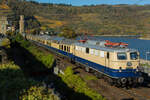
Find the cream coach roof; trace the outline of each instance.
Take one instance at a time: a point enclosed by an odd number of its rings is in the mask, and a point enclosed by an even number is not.
[[[33,35],[33,37],[36,37],[46,40],[58,41],[56,42],[72,45],[70,44],[83,47],[90,48],[98,50],[106,51],[111,52],[137,52],[137,50],[128,48],[115,47],[111,48],[112,47],[107,47],[103,44],[107,43],[103,40],[89,40],[85,43],[81,43],[76,40],[66,39],[62,37],[53,36],[43,35],[42,36],[38,35]]]
[[[118,47],[114,48],[107,47],[98,45],[93,45],[86,43],[74,43],[74,45],[83,47],[90,48],[98,50],[106,51],[113,52],[137,52],[137,50],[128,48],[122,48]]]

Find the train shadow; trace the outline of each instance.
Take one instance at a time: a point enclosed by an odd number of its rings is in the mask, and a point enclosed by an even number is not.
[[[126,99],[120,99],[123,100],[134,100],[134,98],[126,98],[128,99],[124,98]]]
[[[141,87],[150,88],[150,82],[146,81],[148,82],[143,83]]]
[[[33,55],[27,50],[25,48],[21,47],[19,43],[16,42],[10,45],[13,47],[11,49],[12,55],[11,55],[13,60],[15,64],[19,66],[24,73],[24,74],[27,78],[31,78],[37,81],[46,83],[46,85],[49,85],[53,83],[53,87],[56,92],[60,93],[62,100],[64,99],[65,100],[77,100],[75,99],[82,100],[91,100],[91,98],[82,93],[77,93],[79,92],[74,91],[74,89],[67,86],[67,84],[63,82],[63,80],[59,77],[53,74],[53,70],[52,68],[50,69],[48,68]],[[56,64],[54,61],[53,67],[57,65]]]

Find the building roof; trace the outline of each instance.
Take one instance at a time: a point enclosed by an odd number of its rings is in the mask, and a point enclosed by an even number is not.
[[[7,16],[11,13],[13,12],[11,10],[7,5],[3,4],[4,5],[0,5],[0,16]]]
[[[75,45],[83,47],[90,48],[98,50],[106,51],[113,52],[134,52],[138,50],[128,48],[124,48],[116,47],[113,48],[99,45],[94,45],[86,43],[74,43],[74,45]]]

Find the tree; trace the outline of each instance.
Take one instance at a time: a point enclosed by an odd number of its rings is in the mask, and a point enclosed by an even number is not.
[[[6,39],[3,39],[1,44],[3,44],[1,45],[7,48],[10,48],[10,40],[8,38],[4,38]]]
[[[32,34],[39,34],[41,30],[40,28],[37,28],[33,30]]]
[[[9,36],[11,36],[15,34],[15,32],[13,31],[8,31],[5,33]]]
[[[62,36],[66,38],[75,38],[77,36],[75,32],[72,28],[66,27],[64,27],[59,35],[60,36]]]

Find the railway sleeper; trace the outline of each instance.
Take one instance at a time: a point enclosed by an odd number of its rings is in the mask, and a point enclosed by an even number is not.
[[[69,58],[69,62],[73,64],[75,64],[75,60],[71,58]]]
[[[80,68],[84,69],[84,66],[81,64],[77,62],[74,64]]]
[[[78,62],[76,62],[75,65],[82,69],[85,69],[83,70],[87,71],[85,70],[86,66]]]
[[[85,66],[85,70],[86,72],[90,72],[90,68]]]
[[[99,79],[102,79],[104,75],[103,74],[96,71],[93,72],[95,76]]]

